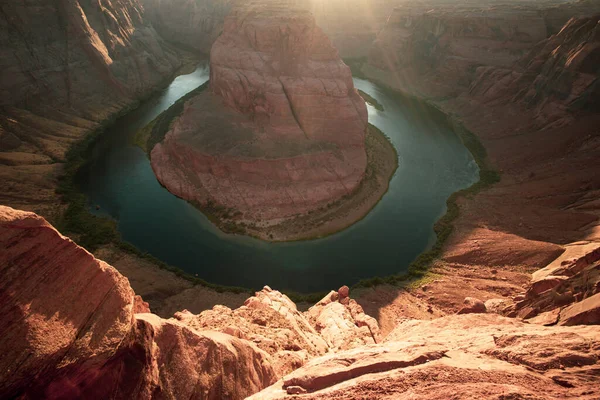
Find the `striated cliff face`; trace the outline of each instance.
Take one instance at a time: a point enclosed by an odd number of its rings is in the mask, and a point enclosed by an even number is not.
[[[443,95],[455,95],[458,87],[468,87],[475,68],[480,65],[509,66],[514,63],[538,42],[546,38],[546,25],[543,17],[534,11],[488,8],[459,10],[441,8],[430,10],[427,4],[419,7],[408,5],[396,8],[389,18],[384,30],[380,33],[373,45],[369,60],[370,66],[390,73],[389,80],[409,81],[417,75],[426,75],[429,79],[438,78],[439,88]]]
[[[350,296],[347,286],[332,292],[304,313],[281,292],[266,287],[235,310],[220,305],[196,315],[186,311],[175,313],[174,318],[163,319],[151,313],[146,303],[130,289],[128,279],[63,236],[38,215],[0,206],[0,311],[3,317],[0,323],[0,398],[141,398],[242,399],[254,394],[255,399],[288,398],[304,393],[306,398],[383,399],[410,396],[420,398],[444,399],[452,392],[468,398],[595,399],[598,395],[597,378],[600,367],[600,338],[595,326],[548,326],[548,319],[530,319],[531,323],[486,312],[486,306],[462,309],[463,315],[449,315],[429,321],[404,318],[383,336],[377,324]],[[553,285],[539,286],[540,278],[549,274],[564,275],[576,271],[597,271],[599,248],[577,259],[573,253],[539,273],[529,290],[543,295],[552,292]],[[597,296],[575,288],[585,298],[560,311],[568,325],[599,324]]]
[[[475,201],[463,201],[455,232],[446,246],[445,257],[447,261],[472,265],[522,265],[524,259],[539,253],[541,241],[548,246],[581,241],[598,241],[598,205],[595,201],[600,189],[598,152],[598,68],[598,16],[571,18],[558,33],[538,41],[543,32],[541,19],[516,7],[504,11],[514,18],[492,24],[497,19],[466,17],[463,11],[435,10],[425,13],[407,8],[398,8],[390,21],[400,21],[381,32],[368,64],[362,68],[368,76],[385,84],[428,101],[452,116],[457,123],[475,134],[486,149],[490,162],[503,175],[500,183],[476,197]],[[588,11],[598,9],[598,4],[589,4]],[[574,11],[567,6],[558,10]]]
[[[470,89],[470,94],[490,104],[501,102],[522,103],[533,113],[540,128],[549,128],[568,124],[577,116],[578,112],[595,111],[600,104],[600,86],[598,82],[598,67],[600,60],[600,33],[599,16],[569,20],[559,33],[538,44],[511,69],[483,67],[477,69],[474,81]]]
[[[0,195],[0,202],[43,211],[45,215],[51,215],[52,203],[56,200],[54,193],[55,181],[67,148],[109,117],[132,105],[136,100],[150,93],[171,76],[180,63],[174,50],[163,42],[145,18],[144,9],[137,0],[72,0],[56,2],[38,1],[23,2],[8,0],[0,4],[0,108],[0,178],[5,184]]]
[[[151,151],[152,166],[159,180],[172,192],[184,198],[204,205],[211,204],[238,211],[250,220],[271,221],[303,214],[327,205],[354,192],[363,178],[367,164],[365,145],[367,114],[365,103],[354,88],[350,70],[340,59],[337,51],[307,11],[292,7],[286,1],[248,2],[234,9],[226,19],[224,31],[212,48],[210,90],[188,101],[183,113],[173,124],[165,139]]]
[[[135,297],[128,281],[113,268],[93,256],[59,233],[42,218],[34,214],[0,206],[0,272],[2,276],[0,287],[2,319],[0,323],[2,357],[0,377],[0,397],[49,398],[166,398],[241,399],[272,383],[277,378],[268,361],[268,355],[249,342],[218,332],[198,331],[175,320],[165,320],[148,313],[143,303]]]
[[[165,40],[182,45],[187,48],[199,50],[208,54],[213,44],[222,31],[225,18],[229,13],[235,1],[231,0],[175,0],[171,1],[159,0],[141,0],[145,7],[147,17],[157,31]]]

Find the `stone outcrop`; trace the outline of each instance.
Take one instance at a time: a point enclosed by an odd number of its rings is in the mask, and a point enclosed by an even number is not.
[[[137,0],[121,0],[109,2],[97,0],[68,0],[56,2],[6,0],[0,6],[0,68],[2,72],[0,87],[0,178],[3,183],[0,199],[1,203],[40,211],[47,216],[53,214],[57,197],[54,191],[66,150],[110,117],[134,104],[137,100],[149,94],[170,77],[180,65],[176,52],[161,39],[145,18],[143,8]]]
[[[278,399],[303,394],[303,398],[378,399],[405,397],[444,399],[450,393],[472,398],[596,399],[598,394],[597,378],[600,367],[600,337],[595,326],[543,326],[493,314],[451,315],[431,320],[405,319],[383,338],[376,323],[350,296],[347,286],[332,292],[304,313],[284,294],[265,286],[238,309],[217,306],[198,315],[184,311],[167,320],[151,314],[147,304],[130,289],[129,282],[114,269],[64,237],[38,215],[0,206],[0,311],[3,317],[0,321],[0,398],[179,398],[202,399]],[[568,324],[597,324],[597,294],[562,310]],[[568,262],[581,272],[598,261],[593,251]]]
[[[591,398],[598,395],[595,380],[599,367],[599,338],[593,327],[548,328],[528,324],[495,315],[479,315],[471,314],[450,316],[429,321],[406,321],[388,335],[384,343],[331,354],[313,360],[250,399],[277,399],[294,398],[292,393],[303,393],[302,399],[351,399],[355,398],[388,399],[407,397],[413,398],[446,399],[450,393],[461,398],[529,398],[534,399]]]
[[[160,182],[178,196],[212,209],[225,209],[249,221],[275,222],[317,210],[353,193],[362,181],[367,164],[365,145],[367,115],[365,103],[354,88],[350,70],[340,59],[337,51],[306,10],[289,5],[287,1],[245,2],[234,9],[226,19],[223,33],[216,41],[211,51],[211,72],[210,89],[188,101],[182,115],[175,120],[163,141],[155,146],[151,154],[152,166]]]
[[[285,295],[267,286],[252,297],[248,298],[242,307],[234,309],[218,305],[197,315],[185,311],[176,313],[175,317],[186,325],[201,330],[206,329],[217,330],[250,341],[270,355],[276,373],[280,378],[303,365],[309,360],[327,353],[355,348],[381,341],[378,324],[375,319],[365,314],[361,306],[348,296],[341,298],[333,291],[304,313],[300,312],[292,301]]]
[[[51,398],[164,398],[241,399],[274,382],[275,376],[267,355],[249,342],[221,333],[196,330],[175,320],[164,320],[150,313],[135,314],[138,303],[126,278],[104,262],[100,261],[68,239],[62,236],[43,219],[37,215],[0,206],[0,272],[2,276],[0,287],[2,319],[0,323],[0,348],[2,353],[0,379],[0,397]]]
[[[378,323],[375,319],[364,313],[362,307],[354,300],[348,297],[343,297],[332,290],[328,295],[312,307],[305,313],[311,324],[316,330],[325,340],[333,351],[346,350],[352,348],[375,343],[381,340]],[[347,293],[344,287],[339,290],[343,293]]]
[[[213,308],[196,315],[186,312],[175,313],[176,318],[199,330],[206,329],[217,330],[252,342],[258,347],[272,356],[273,365],[276,373],[280,377],[298,368],[311,358],[325,354],[329,349],[329,345],[309,323],[302,313],[298,311],[295,304],[286,296],[275,290],[266,287],[247,300],[243,306],[233,310],[224,306],[218,305]]]
[[[510,316],[517,316],[544,325],[555,325],[600,324],[600,248],[596,243],[591,245],[573,246],[561,257],[546,267],[535,272],[531,283],[525,293],[516,297],[514,303],[505,307],[501,312]]]
[[[176,43],[186,48],[197,50],[208,54],[214,42],[222,32],[224,20],[234,4],[234,0],[178,0],[174,1],[152,0],[142,0],[147,17],[161,37],[170,42]]]

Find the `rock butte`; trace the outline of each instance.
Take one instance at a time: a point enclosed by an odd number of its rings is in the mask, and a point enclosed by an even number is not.
[[[0,206],[0,286],[2,319],[0,323],[0,398],[151,398],[242,399],[254,394],[253,399],[278,399],[304,393],[306,398],[396,398],[400,395],[444,400],[451,393],[468,398],[598,398],[597,375],[600,370],[600,336],[594,326],[546,326],[490,314],[453,315],[429,321],[405,320],[383,337],[376,320],[365,314],[361,306],[348,296],[348,287],[330,293],[304,313],[285,295],[266,287],[235,310],[220,305],[196,315],[186,311],[175,313],[174,318],[164,319],[150,313],[148,305],[134,293],[125,277],[62,235],[37,214]],[[594,295],[574,304],[585,310],[563,309],[569,324],[596,323],[585,316],[598,315],[600,304]],[[581,260],[563,264],[562,274],[600,270],[599,248]],[[595,303],[595,312],[587,303]]]
[[[277,1],[271,2],[247,2],[233,9],[226,19],[223,32],[212,47],[210,90],[186,102],[184,113],[175,122],[163,141],[155,146],[151,154],[152,166],[160,182],[176,195],[205,206],[209,204],[240,212],[250,221],[278,221],[316,210],[354,192],[363,179],[367,163],[365,136],[367,125],[366,105],[354,88],[350,69],[341,61],[337,52],[308,11]]]

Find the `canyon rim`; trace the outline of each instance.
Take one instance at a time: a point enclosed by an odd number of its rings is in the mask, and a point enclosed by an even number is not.
[[[0,287],[0,398],[305,399],[598,399],[600,395],[600,157],[600,4],[592,0],[379,1],[259,0],[244,2],[221,0],[67,0],[58,2],[5,0],[0,5]],[[345,229],[367,214],[385,193],[396,168],[402,168],[402,148],[369,123],[368,116],[386,112],[367,105],[355,89],[356,82],[376,82],[399,99],[403,112],[416,115],[423,106],[442,112],[479,167],[479,182],[450,196],[433,230],[436,239],[416,260],[393,275],[351,282],[322,294],[283,293],[275,287],[248,289],[219,286],[174,268],[122,240],[118,220],[109,218],[75,185],[94,152],[109,151],[101,145],[109,122],[144,103],[157,101],[153,94],[208,55],[210,59],[210,82],[184,96],[139,132],[157,178],[166,189],[202,209],[222,231],[262,238],[264,243],[318,237]],[[425,229],[411,224],[396,229]]]

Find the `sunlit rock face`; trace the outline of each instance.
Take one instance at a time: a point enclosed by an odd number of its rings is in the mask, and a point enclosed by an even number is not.
[[[62,107],[76,116],[96,121],[111,107],[102,103],[106,102],[116,108],[118,99],[134,98],[153,89],[157,83],[169,77],[175,67],[179,64],[174,53],[165,45],[145,19],[144,9],[137,0],[121,0],[108,2],[96,0],[82,1],[72,0],[57,2],[36,1],[28,2],[7,0],[3,2],[0,23],[2,57],[0,63],[3,73],[0,85],[0,100],[2,105],[21,106],[30,110]]]
[[[52,180],[60,171],[59,161],[63,160],[68,147],[111,116],[134,104],[137,100],[149,94],[169,78],[180,65],[176,52],[160,38],[146,19],[143,8],[137,0],[121,0],[105,1],[95,0],[35,1],[5,0],[0,6],[0,105],[2,109],[0,116],[0,178],[5,184],[0,192],[0,203],[36,209],[47,215],[51,213],[56,197]]]
[[[234,4],[234,0],[142,0],[148,18],[156,30],[165,40],[182,45],[189,49],[199,50],[204,53],[208,54],[214,42],[222,32],[224,20]]]
[[[342,58],[358,58],[368,56],[371,46],[377,35],[381,30],[395,7],[401,4],[404,0],[305,0],[305,5],[315,16],[317,23],[325,32],[339,51]]]
[[[570,19],[558,33],[539,43],[510,69],[502,68],[478,68],[471,90],[472,94],[492,103],[501,101],[520,102],[526,105],[535,116],[538,127],[563,126],[573,121],[577,112],[594,112],[600,105],[600,86],[598,85],[600,52],[600,6],[597,15],[591,17]]]
[[[141,298],[135,295],[125,277],[62,235],[37,214],[0,206],[0,352],[0,398],[52,398],[75,399],[135,398],[152,399],[178,398],[195,399],[285,399],[301,393],[310,399],[343,398],[393,399],[408,396],[446,400],[448,393],[457,393],[466,398],[597,399],[597,378],[600,367],[600,339],[596,326],[561,326],[598,324],[598,294],[592,295],[581,274],[588,273],[592,285],[596,285],[600,250],[589,246],[577,256],[573,253],[535,273],[523,306],[543,306],[530,301],[551,299],[547,292],[569,281],[575,298],[568,307],[546,302],[544,306],[558,310],[561,316],[558,326],[548,326],[539,318],[524,321],[491,313],[448,315],[431,320],[417,320],[398,315],[398,324],[383,338],[378,325],[351,296],[347,287],[331,292],[304,313],[283,293],[265,286],[236,310],[219,305],[198,315],[183,310],[167,320],[152,314]]]
[[[212,47],[210,91],[190,100],[163,142],[152,150],[152,166],[159,180],[172,192],[183,198],[205,204],[210,202],[240,211],[251,219],[270,220],[289,217],[314,210],[353,192],[362,180],[366,168],[365,135],[367,124],[367,113],[365,103],[354,88],[350,69],[341,60],[338,53],[309,12],[280,1],[247,2],[234,9],[226,19],[223,33]]]
[[[385,27],[379,34],[371,49],[367,71],[371,77],[384,81],[389,85],[413,92],[421,92],[426,96],[457,96],[469,92],[477,97],[482,95],[493,98],[501,91],[515,95],[531,82],[530,78],[541,73],[536,68],[545,68],[542,74],[561,66],[550,64],[557,61],[577,75],[581,72],[594,75],[590,69],[579,71],[576,66],[594,50],[595,41],[592,22],[568,22],[572,17],[585,18],[600,12],[600,5],[584,2],[555,6],[548,2],[516,2],[512,4],[497,4],[493,2],[451,4],[443,1],[429,1],[421,4],[406,4],[396,8],[390,16]],[[578,52],[577,47],[580,43],[586,47],[574,60],[574,65],[567,61],[569,52]],[[502,76],[489,77],[490,71],[500,74],[499,70],[505,71]],[[483,88],[486,84],[494,87],[490,93]],[[580,86],[589,86],[589,82],[582,82]],[[568,93],[562,93],[563,97],[568,97]],[[565,24],[566,31],[560,32]],[[574,33],[581,26],[581,31]],[[571,79],[565,76],[560,79]]]
[[[390,79],[405,80],[410,81],[412,75],[420,75],[433,74],[440,77],[441,85],[446,85],[449,93],[457,86],[468,86],[476,67],[481,65],[510,66],[538,42],[546,38],[546,25],[544,19],[535,11],[483,9],[456,10],[441,8],[429,10],[427,6],[417,6],[407,5],[395,9],[381,33],[373,45],[369,60],[371,66],[391,73]]]
[[[381,344],[328,354],[310,361],[303,367],[286,376],[270,387],[253,396],[252,400],[294,399],[298,393],[307,399],[353,399],[357,398],[382,399],[415,398],[420,399],[447,399],[450,393],[459,398],[496,399],[514,398],[545,399],[593,399],[598,393],[594,383],[599,366],[598,362],[600,341],[593,327],[572,327],[548,328],[494,315],[469,314],[449,316],[428,321],[406,321],[398,325]]]
[[[35,214],[0,206],[0,309],[2,313],[0,347],[0,398],[84,398],[88,399],[131,398],[243,399],[274,382],[276,378],[268,355],[249,342],[227,334],[197,330],[173,319],[166,320],[135,307],[140,304],[126,279],[111,266],[97,259],[69,239],[62,236],[42,218]]]

